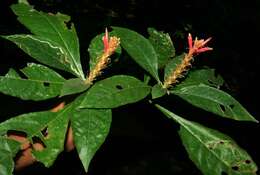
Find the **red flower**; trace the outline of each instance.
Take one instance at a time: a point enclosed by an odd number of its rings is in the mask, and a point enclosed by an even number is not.
[[[197,40],[199,39],[195,38],[195,40],[193,43],[192,36],[190,33],[188,36],[188,38],[189,52],[193,54],[196,54],[204,52],[211,50],[213,50],[213,48],[207,47],[204,46],[212,39],[210,38],[209,38],[204,41],[204,39]]]
[[[109,48],[109,36],[107,28],[105,30],[105,34],[102,38],[103,43],[104,47],[104,52],[107,52]]]

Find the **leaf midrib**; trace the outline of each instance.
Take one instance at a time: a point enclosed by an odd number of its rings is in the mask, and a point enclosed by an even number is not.
[[[77,70],[77,74],[82,76],[84,77],[82,74],[81,70],[79,70],[79,69],[76,62],[75,63],[75,59],[74,57],[70,51],[67,44],[64,40],[61,34],[57,29],[55,25],[53,25],[51,21],[44,15],[41,13],[38,14],[43,17],[50,25],[54,30],[54,32],[55,30],[57,34],[58,32],[58,35],[62,42],[66,50],[66,51],[72,59],[71,59],[74,66]]]

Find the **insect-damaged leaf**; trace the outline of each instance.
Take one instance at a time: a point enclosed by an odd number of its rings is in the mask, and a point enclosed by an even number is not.
[[[71,22],[69,16],[63,14],[57,13],[58,14],[45,13],[37,11],[30,6],[23,3],[12,5],[12,9],[17,16],[19,21],[27,27],[34,35],[19,35],[7,36],[6,38],[14,42],[26,52],[39,61],[50,66],[64,70],[68,71],[81,78],[84,79],[84,75],[81,67],[79,49],[79,44],[76,32],[74,26]],[[37,55],[37,50],[39,52]]]
[[[30,63],[27,67],[21,70],[27,78],[27,79],[20,77],[18,73],[15,70],[11,69],[9,71],[5,76],[0,76],[0,92],[4,93],[5,94],[13,96],[18,97],[25,100],[42,100],[51,98],[55,97],[59,95],[65,79],[55,72],[47,67],[37,64]]]
[[[223,174],[234,175],[252,175],[256,174],[257,168],[256,164],[253,162],[252,158],[248,155],[246,151],[239,147],[231,138],[220,132],[206,127],[194,122],[189,121],[183,118],[178,116],[164,108],[158,105],[156,105],[159,110],[163,112],[166,116],[180,124],[180,129],[179,134],[186,149],[188,153],[190,158],[203,173],[205,175],[219,175]]]
[[[219,115],[228,118],[236,120],[247,121],[252,121],[257,122],[257,120],[237,101],[231,96],[225,92],[215,88],[206,85],[200,84],[199,85],[195,85],[187,86],[174,90],[170,91],[172,94],[176,95],[195,106],[201,108],[205,110]]]
[[[139,80],[133,77],[124,75],[118,75],[100,81],[96,83],[87,91],[83,101],[82,102],[79,107],[82,108],[114,108],[131,103],[133,103],[143,99],[144,98],[150,93],[151,88],[147,85]]]
[[[26,138],[32,143],[40,143],[44,146],[43,150],[33,150],[33,154],[36,159],[41,162],[47,167],[51,166],[60,152],[63,151],[65,138],[69,119],[69,116],[71,108],[68,107],[59,112],[37,112],[25,114],[12,118],[0,124],[0,134],[2,135],[6,134],[10,130],[15,131],[22,132],[26,133]]]
[[[158,60],[158,66],[159,68],[163,68],[171,58],[175,56],[175,49],[171,39],[168,33],[161,32],[156,30],[153,28],[148,28],[148,32],[150,36],[149,35],[149,40],[153,46],[157,54]]]

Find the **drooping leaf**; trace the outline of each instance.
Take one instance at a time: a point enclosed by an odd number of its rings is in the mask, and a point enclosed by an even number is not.
[[[72,116],[72,123],[71,121],[72,126],[74,141],[78,153],[86,172],[88,171],[89,164],[91,160],[94,156],[97,150],[98,150],[105,140],[108,134],[110,127],[111,123],[112,115],[111,109],[76,109]]]
[[[27,64],[29,65],[25,68],[21,70],[27,78],[23,78],[19,76],[19,74],[12,69],[4,76],[0,76],[0,92],[4,93],[5,94],[13,96],[18,97],[25,100],[43,100],[55,97],[59,95],[62,87],[65,80],[58,74],[52,70],[44,66],[36,64]]]
[[[161,86],[163,85],[157,84],[153,86],[152,89],[152,94],[151,92],[152,96],[152,99],[158,98],[164,96],[167,92],[167,90],[166,89]]]
[[[90,58],[90,63],[89,61],[90,68],[90,72],[93,69],[98,61],[98,60],[102,54],[104,49],[102,38],[104,35],[104,33],[98,35],[91,40],[90,45],[88,49],[89,54]],[[118,47],[112,57],[113,57],[113,60],[117,60],[120,56],[122,51],[121,48],[122,47]],[[113,32],[109,32],[109,37],[115,35],[115,32],[111,31]]]
[[[148,32],[150,36],[149,35],[149,40],[153,46],[157,54],[158,60],[158,67],[161,68],[165,66],[166,64],[170,59],[171,58],[175,56],[175,49],[171,39],[168,33],[166,33],[158,31],[153,28],[148,28]]]
[[[53,60],[49,59],[51,58],[46,56],[44,64],[48,64],[50,66],[68,71],[81,78],[84,79],[84,75],[82,69],[80,59],[79,48],[79,44],[77,36],[74,25],[70,22],[70,17],[66,15],[58,13],[56,14],[46,13],[37,11],[30,6],[23,3],[12,5],[12,9],[17,16],[19,21],[24,25],[35,35],[36,39],[31,37],[30,40],[41,40],[39,41],[43,46],[45,42],[45,47],[50,49],[45,52],[48,52],[52,47],[56,51],[59,56],[55,58],[57,65],[53,64]],[[45,58],[40,58],[42,59],[37,61],[43,60]],[[63,64],[63,68],[60,64]]]
[[[41,112],[37,112],[25,114],[12,118],[0,124],[0,134],[2,135],[6,134],[10,130],[15,131],[22,132],[26,133],[26,137],[31,143],[35,143],[35,140],[40,140],[43,145],[45,146],[43,150],[34,150],[33,153],[34,157],[41,162],[47,167],[51,166],[60,152],[63,151],[65,138],[69,119],[69,116],[71,108],[66,108],[59,112],[47,112],[49,111]]]
[[[218,88],[224,84],[224,80],[223,79],[220,75],[216,74],[214,69],[200,69],[198,70],[190,70],[187,76],[180,84],[176,85],[177,86],[173,88],[181,88],[187,86],[203,84],[217,88]]]
[[[65,81],[63,86],[61,90],[60,96],[70,95],[73,94],[82,92],[86,90],[90,87],[90,85],[85,83],[82,79],[78,78],[72,78],[74,79],[70,79]]]
[[[252,116],[249,113],[242,105],[231,96],[225,92],[215,88],[206,85],[200,84],[201,85],[196,85],[186,86],[182,88],[174,90],[171,91],[172,94],[176,95],[195,106],[196,106],[210,112],[220,115],[220,116],[236,120],[247,121],[252,121],[257,122],[257,120]]]
[[[177,66],[182,63],[182,59],[183,60],[185,55],[184,54],[180,54],[182,55],[179,55],[175,57],[172,58],[168,63],[165,68],[164,73],[164,80],[165,80],[171,75],[173,71],[175,71]]]
[[[143,99],[144,98],[150,93],[151,88],[147,85],[139,80],[133,77],[124,75],[118,75],[100,81],[94,84],[87,92],[84,99],[80,105],[80,108],[114,108],[131,103],[133,103]]]
[[[17,142],[13,140],[9,139],[5,137],[0,137],[0,174],[3,175],[12,175],[13,173],[12,174],[14,167],[13,157],[15,157],[16,153],[19,151],[20,147],[20,143]]]
[[[121,44],[122,46],[133,59],[138,64],[149,73],[156,79],[159,84],[160,82],[158,72],[158,58],[156,53],[152,45],[149,41],[149,40],[144,37],[136,32],[125,28],[117,27],[113,27],[113,31],[114,30],[116,35],[120,38]]]
[[[220,132],[206,127],[194,122],[189,121],[183,118],[178,116],[164,108],[158,105],[157,104],[157,108],[163,112],[166,116],[174,120],[180,124],[180,129],[179,134],[186,149],[188,153],[190,158],[203,173],[205,175],[219,175],[223,174],[234,175],[252,175],[256,174],[257,167],[248,153],[237,145],[234,140],[224,134]]]

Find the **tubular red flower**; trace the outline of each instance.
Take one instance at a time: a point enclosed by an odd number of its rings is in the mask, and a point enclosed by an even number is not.
[[[192,43],[193,43],[191,34],[189,32],[188,36],[188,40],[189,50],[192,49],[193,45],[192,47]]]
[[[104,48],[104,52],[107,52],[109,48],[109,36],[107,28],[105,30],[105,34],[102,39],[103,41]]]
[[[208,47],[204,47],[199,49],[198,50],[197,48],[196,53],[200,53],[205,52],[211,50],[213,50],[213,48]]]

